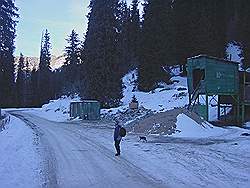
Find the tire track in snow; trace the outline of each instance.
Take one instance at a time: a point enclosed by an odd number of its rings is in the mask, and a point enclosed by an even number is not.
[[[95,140],[89,139],[86,134],[80,133],[76,130],[72,130],[64,125],[49,121],[39,117],[27,114],[27,113],[16,112],[15,115],[24,120],[30,127],[39,132],[41,143],[49,146],[55,155],[54,163],[52,169],[48,169],[49,178],[51,187],[69,187],[69,185],[72,187],[96,187],[120,187],[166,187],[145,172],[124,158],[118,158],[114,157],[113,152],[100,144]],[[43,141],[47,139],[47,143]],[[53,161],[50,157],[49,161]],[[50,180],[53,176],[54,180]],[[54,174],[56,172],[56,178]]]

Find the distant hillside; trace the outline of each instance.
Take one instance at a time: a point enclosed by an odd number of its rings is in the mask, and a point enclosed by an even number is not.
[[[52,70],[55,70],[59,68],[63,65],[65,61],[65,57],[64,55],[58,56],[53,56],[52,54],[51,65]],[[37,57],[25,57],[25,62],[29,61],[29,70],[38,69],[39,63],[39,58]],[[18,56],[16,57],[15,58],[15,64],[18,64],[19,56]]]

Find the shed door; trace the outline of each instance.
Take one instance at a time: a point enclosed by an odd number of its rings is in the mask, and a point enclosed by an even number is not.
[[[205,70],[203,69],[194,69],[193,72],[193,87],[194,89],[197,88],[197,87],[200,82],[200,81],[205,79]]]

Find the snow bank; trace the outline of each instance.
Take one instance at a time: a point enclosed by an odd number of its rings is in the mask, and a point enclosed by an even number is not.
[[[171,79],[174,83],[170,85],[163,83],[159,85],[161,86],[153,91],[149,92],[142,92],[137,90],[136,83],[138,75],[136,70],[130,72],[123,77],[123,87],[124,85],[122,103],[123,105],[117,108],[114,108],[102,110],[102,113],[111,113],[115,114],[119,111],[126,111],[130,102],[131,102],[133,96],[135,96],[139,103],[139,106],[143,106],[144,108],[149,109],[155,112],[164,112],[172,109],[176,107],[184,107],[188,102],[187,82],[187,78],[178,76],[176,76]]]
[[[249,129],[250,129],[250,122],[247,122],[245,125],[246,128]]]
[[[0,187],[7,187],[12,188],[10,187],[27,188],[25,187],[33,188],[40,187],[39,172],[40,172],[39,165],[39,158],[38,154],[35,149],[34,142],[34,136],[32,132],[29,128],[25,126],[25,123],[15,117],[11,116],[10,122],[6,126],[6,130],[0,132]]]
[[[62,96],[62,97],[56,100],[52,100],[47,104],[43,105],[42,108],[32,109],[29,112],[38,116],[52,121],[61,122],[67,121],[69,119],[70,103],[72,102],[76,102],[81,100],[79,96],[71,97]]]
[[[242,60],[244,58],[239,55],[242,53],[242,49],[241,51],[239,44],[238,46],[236,42],[232,42],[228,44],[226,51],[228,57],[229,59],[231,55],[231,60],[237,62],[239,62],[239,64]]]
[[[204,123],[201,125],[196,122],[195,121],[184,114],[182,113],[177,116],[177,120],[176,125],[177,126],[175,134],[172,135],[175,137],[182,137],[201,138],[213,136],[217,136],[225,134],[227,130],[222,128],[217,127],[213,127],[213,126],[207,123]]]

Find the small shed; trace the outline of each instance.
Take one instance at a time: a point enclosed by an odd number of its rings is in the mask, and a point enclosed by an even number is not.
[[[199,55],[199,56],[188,58],[187,63],[188,85],[189,93],[192,93],[200,86],[201,91],[200,92],[204,94],[213,95],[238,95],[239,91],[239,80],[238,63],[205,55]]]
[[[84,101],[76,102],[71,102],[70,105],[70,117],[74,118],[79,117],[82,119],[91,120],[96,120],[100,119],[100,103],[98,101],[92,100],[82,100]]]
[[[232,107],[236,109],[235,116],[237,120],[240,119],[240,89],[238,65],[239,63],[227,60],[209,56],[205,55],[201,55],[193,57],[187,59],[187,75],[189,98],[189,108],[191,108],[208,121],[208,96],[218,96],[218,119],[220,116],[220,97],[226,96],[233,98],[234,102],[233,101]],[[205,105],[199,102],[199,95],[205,95]]]

